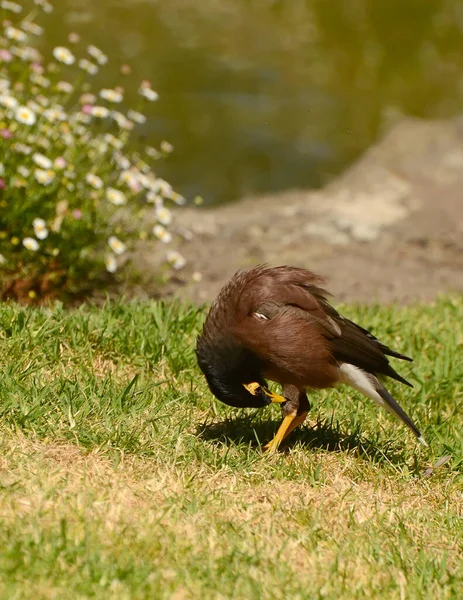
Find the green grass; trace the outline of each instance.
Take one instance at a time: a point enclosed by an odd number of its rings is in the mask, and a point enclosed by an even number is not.
[[[193,307],[163,303],[120,303],[68,312],[61,308],[33,310],[11,305],[0,305],[0,357],[2,368],[0,403],[0,598],[9,598],[226,599],[341,598],[461,598],[463,594],[463,298],[444,298],[434,305],[403,308],[344,308],[344,313],[368,327],[393,347],[415,357],[415,364],[396,364],[401,373],[415,384],[413,389],[391,383],[390,389],[420,426],[431,448],[419,448],[406,428],[349,389],[313,393],[310,423],[294,434],[279,455],[263,456],[258,444],[269,440],[281,422],[277,406],[260,411],[235,411],[213,401],[195,363],[194,342],[205,312]],[[445,454],[452,460],[424,479],[423,471]]]

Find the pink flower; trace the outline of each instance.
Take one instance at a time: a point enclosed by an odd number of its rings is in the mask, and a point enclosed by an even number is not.
[[[5,49],[0,49],[0,60],[4,62],[11,62],[13,56],[9,50]]]
[[[92,112],[93,106],[90,104],[84,104],[82,107],[82,112],[85,114],[92,114]]]
[[[74,209],[72,212],[73,217],[78,220],[79,220],[82,218],[83,214],[81,210],[79,209]]]
[[[62,156],[58,157],[54,160],[54,164],[55,168],[60,170],[65,168],[67,166],[67,162]]]
[[[0,190],[5,189],[6,187],[6,183],[4,179],[2,178],[0,178]]]
[[[0,130],[0,137],[2,137],[4,139],[10,139],[13,137],[13,133],[9,129],[5,128]]]
[[[36,73],[39,74],[43,74],[44,70],[44,68],[42,64],[38,62],[33,62],[30,66],[31,70]]]

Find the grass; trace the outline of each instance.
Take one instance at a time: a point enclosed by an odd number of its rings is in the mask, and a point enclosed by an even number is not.
[[[35,310],[0,304],[0,358],[2,365],[0,403],[0,598],[113,598],[202,599],[357,598],[461,598],[463,594],[463,389],[463,298],[443,298],[433,305],[403,308],[345,307],[343,312],[367,326],[392,346],[415,357],[415,363],[397,365],[415,388],[391,384],[390,388],[420,425],[431,449],[418,448],[407,429],[350,390],[314,393],[311,422],[293,435],[281,453],[271,457],[261,454],[258,444],[269,440],[281,421],[277,407],[248,412],[229,409],[212,400],[195,364],[194,341],[205,312],[190,306],[162,303],[120,303],[68,312],[61,308]],[[425,469],[447,454],[452,460],[425,478]]]

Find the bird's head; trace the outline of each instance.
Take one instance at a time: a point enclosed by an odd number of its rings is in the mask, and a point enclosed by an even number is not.
[[[196,352],[198,364],[206,379],[212,394],[223,403],[236,408],[261,408],[273,403],[282,403],[287,400],[283,397],[275,394],[269,390],[261,372],[258,360],[251,352],[235,341],[230,339],[211,340],[201,335],[197,340]]]

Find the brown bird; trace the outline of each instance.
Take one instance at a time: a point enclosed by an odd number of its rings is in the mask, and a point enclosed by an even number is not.
[[[264,265],[237,272],[223,288],[212,305],[197,342],[196,351],[198,363],[205,376],[211,391],[219,400],[230,406],[242,408],[261,408],[273,402],[280,403],[284,419],[274,438],[264,448],[272,452],[276,451],[283,440],[304,421],[310,409],[306,389],[330,388],[340,384],[347,384],[366,395],[406,424],[423,445],[427,445],[418,428],[379,380],[382,375],[411,386],[389,363],[388,356],[408,361],[412,359],[393,350],[382,343],[367,330],[340,315],[327,301],[328,293],[321,287],[325,281],[308,270],[287,266],[271,268]],[[266,378],[282,385],[283,397],[273,393],[267,387]]]

